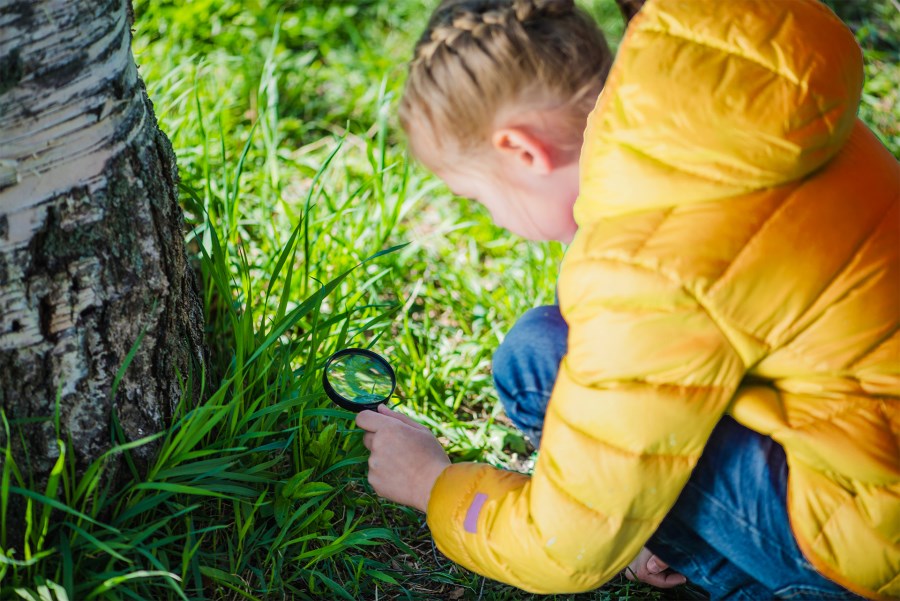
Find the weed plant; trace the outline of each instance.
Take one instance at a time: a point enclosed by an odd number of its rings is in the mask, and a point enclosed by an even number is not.
[[[413,41],[432,8],[429,1],[207,0],[136,0],[135,54],[162,128],[173,142],[179,162],[189,250],[202,277],[210,359],[206,373],[182,375],[184,393],[170,429],[147,439],[127,442],[113,419],[111,450],[79,475],[65,439],[58,442],[59,458],[46,486],[39,489],[6,448],[0,483],[0,598],[57,601],[81,599],[530,599],[534,596],[466,572],[436,552],[420,513],[379,500],[365,482],[366,451],[348,413],[329,404],[320,387],[321,367],[330,352],[349,346],[370,347],[390,359],[397,373],[396,405],[436,431],[455,459],[484,461],[512,469],[529,470],[534,451],[501,412],[491,385],[489,358],[517,316],[533,306],[553,302],[561,245],[527,243],[495,229],[483,209],[456,201],[443,185],[409,161],[393,115]],[[878,0],[842,13],[866,49],[868,79],[861,114],[898,155],[898,20],[889,0]],[[700,597],[688,586],[669,594],[620,579],[593,593],[558,598],[605,600]],[[26,544],[13,552],[7,545],[7,509],[13,496],[26,502]],[[588,4],[615,46],[623,27],[612,0]],[[129,453],[141,444],[158,444],[156,460],[140,474]],[[189,396],[199,378],[204,387],[200,399]],[[18,424],[2,421],[9,440]]]

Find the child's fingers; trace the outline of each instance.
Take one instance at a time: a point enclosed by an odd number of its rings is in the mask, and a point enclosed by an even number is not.
[[[363,436],[363,443],[366,448],[370,451],[372,450],[372,445],[374,440],[375,434],[371,432],[366,432]]]
[[[644,582],[660,588],[669,588],[686,583],[686,577],[679,573],[670,569],[668,564],[656,555],[652,555],[646,563],[646,573],[642,579]]]
[[[358,427],[368,432],[375,432],[379,429],[384,426],[389,417],[371,410],[364,410],[358,414],[355,421],[357,426]]]
[[[412,427],[423,430],[429,430],[424,426],[406,415],[393,410],[383,405],[379,405],[378,412],[383,415],[396,419]]]
[[[686,583],[686,577],[674,570],[670,569],[667,563],[651,553],[648,549],[644,548],[637,557],[625,570],[626,579],[640,581],[659,588],[670,588]]]
[[[670,571],[666,571],[655,574],[648,574],[641,580],[644,582],[658,588],[671,588],[685,583],[687,578],[678,572]]]
[[[662,572],[668,569],[669,565],[665,562],[661,560],[658,556],[653,555],[647,562],[647,568],[649,572],[654,574]]]

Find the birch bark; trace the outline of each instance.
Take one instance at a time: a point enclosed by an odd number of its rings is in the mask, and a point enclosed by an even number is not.
[[[185,377],[203,363],[202,308],[185,253],[182,212],[177,202],[177,170],[171,144],[160,130],[131,53],[130,0],[0,0],[0,406],[10,420],[51,419],[25,426],[24,446],[13,440],[17,452],[27,449],[30,469],[37,480],[50,469],[58,454],[53,416],[58,395],[61,438],[69,438],[80,467],[110,447],[110,411],[114,407],[128,439],[135,439],[161,430],[181,394],[176,371]],[[143,331],[144,338],[113,399],[110,390],[118,369]]]

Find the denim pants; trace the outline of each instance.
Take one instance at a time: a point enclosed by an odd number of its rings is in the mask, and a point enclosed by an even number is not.
[[[704,588],[713,599],[855,599],[859,598],[817,573],[803,556],[791,532],[786,507],[787,466],[783,449],[771,439],[742,426],[726,415],[716,426],[694,471],[676,503],[646,546],[693,583]],[[568,328],[556,306],[542,306],[528,311],[513,327],[494,356],[493,370],[496,387],[508,417],[539,447],[544,416],[560,362],[566,351]]]

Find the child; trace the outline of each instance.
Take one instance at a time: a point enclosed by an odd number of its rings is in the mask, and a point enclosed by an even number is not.
[[[855,117],[862,82],[861,55],[849,30],[816,0],[787,2],[650,0],[632,22],[586,130],[578,170],[571,163],[580,87],[560,89],[558,81],[574,78],[583,56],[560,40],[578,43],[570,2],[449,2],[438,8],[416,53],[400,115],[415,156],[458,192],[484,203],[498,223],[529,238],[571,241],[559,278],[560,305],[527,312],[495,356],[496,384],[511,416],[542,448],[532,477],[466,463],[453,465],[428,430],[388,410],[361,413],[357,420],[371,453],[369,479],[378,494],[424,510],[439,549],[466,568],[535,592],[587,591],[610,579],[646,545],[717,598],[843,598],[852,592],[872,598],[900,597],[900,325],[900,166]]]

